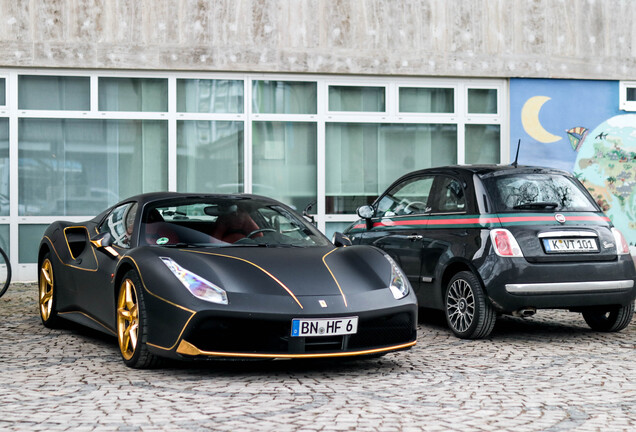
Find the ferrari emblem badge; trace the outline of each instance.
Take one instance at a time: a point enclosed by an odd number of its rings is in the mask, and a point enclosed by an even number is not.
[[[326,301],[321,299],[320,301],[319,299],[319,303],[321,307],[326,308],[327,306],[327,305]]]

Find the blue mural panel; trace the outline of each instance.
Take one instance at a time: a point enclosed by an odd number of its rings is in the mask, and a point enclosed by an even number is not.
[[[518,140],[521,139],[521,148],[519,156],[519,163],[546,166],[572,171],[577,157],[577,149],[572,143],[585,130],[589,132],[608,119],[620,113],[619,108],[619,81],[556,80],[552,79],[510,79],[510,106],[511,156],[515,154]]]
[[[632,253],[636,255],[636,115],[619,111],[619,81],[556,80],[540,79],[510,79],[511,131],[511,155],[515,154],[518,140],[522,139],[519,157],[520,164],[554,167],[573,172],[585,185],[600,206],[623,233],[631,247]]]

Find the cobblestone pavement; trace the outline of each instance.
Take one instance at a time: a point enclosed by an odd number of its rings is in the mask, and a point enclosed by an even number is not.
[[[451,336],[438,315],[429,314],[420,322],[418,345],[411,350],[370,360],[178,363],[158,370],[131,370],[122,363],[115,340],[76,327],[51,331],[41,326],[36,305],[36,285],[15,283],[0,301],[0,430],[43,430],[50,431],[131,430],[308,431],[328,430],[385,431],[491,431],[500,430],[531,431],[636,430],[636,323],[616,335],[590,332],[579,314],[543,310],[531,319],[499,318],[490,340],[463,341]]]

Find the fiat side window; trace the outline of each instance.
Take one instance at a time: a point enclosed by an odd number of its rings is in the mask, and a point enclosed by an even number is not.
[[[464,213],[466,210],[466,199],[464,189],[460,181],[450,177],[440,177],[440,181],[439,192],[435,201],[431,206],[434,213]]]
[[[396,186],[383,197],[378,204],[378,208],[376,212],[376,217],[387,217],[409,215],[429,213],[431,209],[427,206],[434,178],[432,177],[421,177],[410,179]]]

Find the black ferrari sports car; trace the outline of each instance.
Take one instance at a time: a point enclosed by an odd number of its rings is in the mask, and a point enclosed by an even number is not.
[[[161,357],[181,359],[214,358],[312,358],[365,355],[370,356],[411,348],[416,342],[417,302],[407,279],[388,254],[372,246],[349,246],[345,238],[333,244],[312,225],[284,204],[264,197],[249,195],[199,195],[172,193],[154,193],[132,197],[117,204],[86,223],[55,222],[48,227],[39,247],[39,308],[43,325],[52,328],[65,319],[117,336],[121,354],[126,365],[138,368],[155,366]]]

